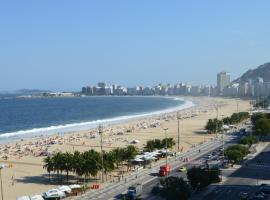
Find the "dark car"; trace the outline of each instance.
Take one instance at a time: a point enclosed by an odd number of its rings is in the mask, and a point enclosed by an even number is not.
[[[270,194],[270,188],[267,186],[265,186],[261,188],[258,192],[261,192],[265,194]]]
[[[263,200],[268,199],[263,196],[255,196],[250,200]]]

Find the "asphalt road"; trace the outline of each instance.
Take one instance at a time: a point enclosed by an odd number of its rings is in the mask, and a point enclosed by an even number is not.
[[[143,186],[143,194],[142,199],[152,200],[156,199],[160,199],[161,200],[162,198],[158,196],[153,196],[153,194],[151,192],[153,187],[158,184],[159,180],[158,178],[156,179],[155,179],[150,182],[149,182]],[[195,160],[204,160],[204,157],[210,153],[211,152],[216,150],[222,146],[223,145],[218,145],[214,148],[210,148],[203,151],[199,154]],[[170,173],[170,176],[181,177],[186,178],[186,174],[184,173],[178,172],[177,168],[176,170],[172,171],[172,173]],[[234,136],[235,139],[232,140],[228,142],[223,146],[226,148],[228,146],[233,144],[238,138],[238,136]],[[182,163],[181,165],[189,166],[189,164],[187,163]]]
[[[165,159],[153,164],[151,169],[145,169],[141,171],[132,173],[131,175],[124,177],[124,179],[118,182],[110,183],[105,184],[100,190],[95,191],[91,191],[82,196],[73,199],[80,200],[87,200],[89,199],[98,200],[119,199],[122,193],[125,193],[128,187],[136,183],[143,183],[143,199],[161,199],[158,197],[152,196],[150,192],[152,190],[152,186],[159,182],[158,176],[154,175],[159,171],[159,167],[165,164]],[[217,140],[212,140],[197,146],[189,151],[181,154],[175,158],[170,159],[169,164],[171,165],[172,171],[179,168],[181,166],[187,163],[183,163],[180,158],[183,157],[187,157],[194,160],[202,157],[212,151],[222,146],[221,139]],[[231,142],[236,137],[232,135],[227,135],[223,138],[226,144]],[[175,175],[174,172],[170,175]],[[200,153],[199,151],[200,148]]]
[[[229,199],[233,200],[236,199],[240,199],[239,192],[245,192],[249,193],[249,197],[253,196],[255,192],[260,188],[259,184],[265,181],[269,182],[270,178],[270,145],[267,145],[265,149],[254,158],[247,163],[247,165],[243,165],[242,167],[230,174],[228,174],[227,180],[221,185],[217,185],[211,186],[210,191],[206,192],[207,194],[202,198],[196,198],[196,194],[192,200],[198,199],[209,200],[225,200]],[[228,173],[227,171],[223,173]]]

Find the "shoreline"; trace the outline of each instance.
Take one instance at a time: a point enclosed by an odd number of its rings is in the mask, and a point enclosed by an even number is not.
[[[30,140],[34,138],[46,136],[51,136],[57,134],[63,135],[64,134],[68,134],[73,132],[86,131],[90,129],[94,129],[98,127],[99,123],[105,126],[117,125],[130,122],[130,121],[143,119],[146,118],[169,114],[173,112],[179,111],[190,108],[195,106],[195,104],[189,100],[185,100],[185,97],[173,96],[168,97],[168,96],[163,97],[161,96],[157,98],[166,98],[178,101],[183,102],[183,104],[172,107],[167,108],[150,112],[137,114],[135,113],[130,115],[118,116],[110,118],[100,119],[95,120],[86,122],[82,122],[57,125],[39,128],[34,128],[27,130],[22,130],[11,132],[4,133],[0,134],[0,144],[7,144],[15,142],[22,140]],[[149,97],[151,98],[155,98],[157,97]]]

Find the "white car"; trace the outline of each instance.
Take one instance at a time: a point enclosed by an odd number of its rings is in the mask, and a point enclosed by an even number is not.
[[[42,196],[40,195],[33,195],[35,196],[31,196],[30,199],[31,200],[44,200]]]
[[[58,186],[58,189],[63,192],[67,194],[70,194],[72,190],[69,186],[65,185],[61,185],[63,186]]]
[[[82,188],[82,186],[77,184],[72,184],[74,185],[70,185],[68,186],[72,189],[78,189]]]
[[[30,197],[28,196],[20,196],[22,197],[17,197],[16,200],[30,200]]]
[[[50,190],[46,191],[48,192],[43,193],[43,197],[46,199],[57,198],[62,199],[60,198],[65,198],[66,196],[66,194],[58,189],[52,189]]]

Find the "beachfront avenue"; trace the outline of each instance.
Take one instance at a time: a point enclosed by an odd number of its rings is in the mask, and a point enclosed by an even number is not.
[[[135,172],[130,175],[126,176],[125,178],[118,182],[105,184],[102,189],[96,191],[92,191],[82,196],[74,198],[72,199],[76,200],[83,199],[81,200],[94,199],[99,200],[110,199],[114,199],[121,194],[126,192],[128,187],[136,183],[142,183],[143,185],[144,197],[147,197],[147,199],[155,199],[158,197],[152,197],[147,194],[158,181],[158,177],[151,174],[158,172],[160,166],[165,164],[165,160],[161,160],[161,161],[154,164],[152,166],[150,169],[145,169],[138,172]],[[172,167],[172,171],[176,170],[183,165],[187,162],[183,162],[183,158],[187,158],[191,161],[199,158],[211,151],[218,148],[222,146],[222,142],[221,137],[204,143],[196,146],[189,151],[184,153],[177,154],[175,158],[170,159],[169,163]],[[229,134],[223,137],[227,144],[228,143],[235,139],[235,136]]]

